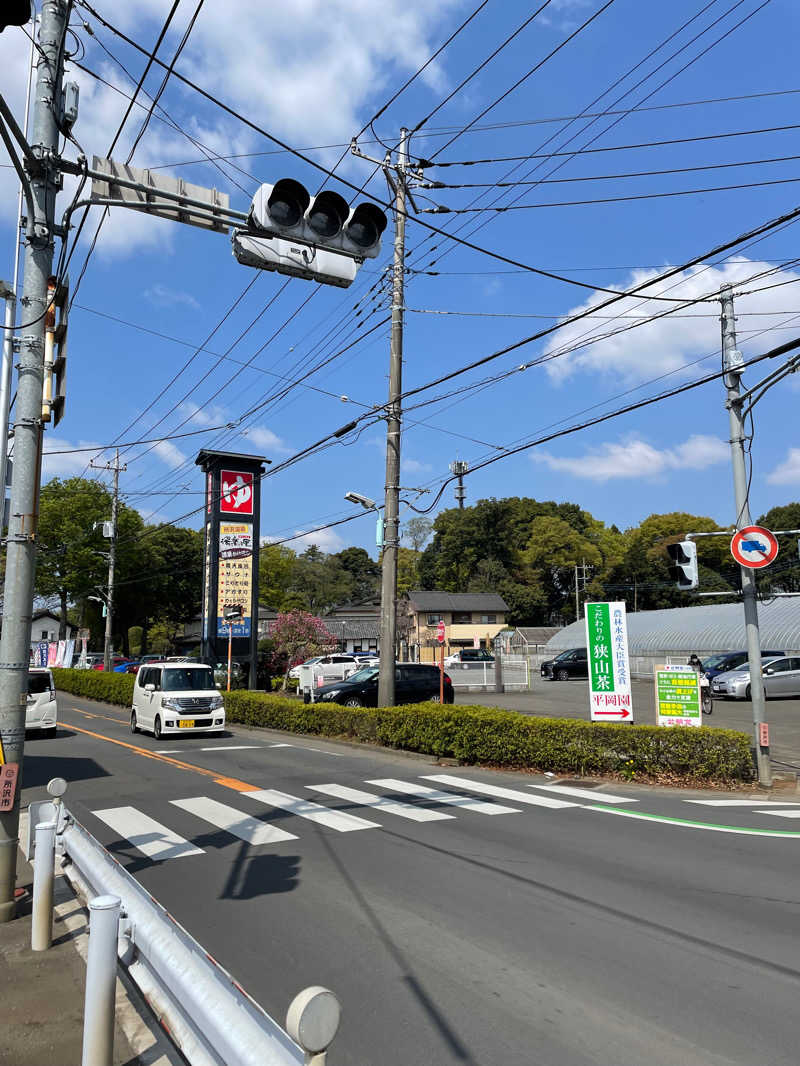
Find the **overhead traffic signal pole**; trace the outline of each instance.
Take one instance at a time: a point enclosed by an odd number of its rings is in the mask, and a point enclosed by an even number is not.
[[[740,379],[743,371],[743,359],[736,347],[736,335],[733,293],[730,284],[721,288],[721,306],[722,352],[730,427],[730,438],[736,509],[735,529],[739,530],[752,524],[749,506],[748,480],[745,459],[745,438]],[[765,693],[762,672],[756,584],[754,570],[740,565],[742,597],[744,609],[753,717],[754,744],[759,785],[769,788],[772,784],[769,745],[765,717]]]
[[[21,336],[14,429],[14,455],[4,588],[2,633],[0,637],[0,734],[4,767],[23,764],[32,603],[38,517],[38,492],[41,458],[44,339],[48,278],[52,275],[56,194],[59,188],[57,119],[62,87],[62,42],[66,31],[68,6],[63,0],[44,0],[41,13],[31,149],[23,150],[30,179],[29,190],[34,217],[28,220],[25,249],[23,295],[20,302]],[[12,920],[15,911],[14,894],[19,822],[19,788],[17,784],[10,810],[0,810],[0,922]]]

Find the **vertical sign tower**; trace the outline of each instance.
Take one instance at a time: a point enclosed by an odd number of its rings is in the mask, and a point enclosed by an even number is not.
[[[608,722],[621,721],[632,723],[633,717],[625,603],[620,601],[585,603],[586,636],[589,679],[591,720]]]
[[[256,687],[258,627],[258,591],[260,504],[260,486],[266,460],[259,456],[204,450],[198,453],[196,463],[205,472],[205,547],[202,619],[202,656],[213,663],[227,661],[229,634],[232,639],[232,656],[245,670],[251,689]],[[234,608],[241,608],[241,614],[235,622],[227,620]]]

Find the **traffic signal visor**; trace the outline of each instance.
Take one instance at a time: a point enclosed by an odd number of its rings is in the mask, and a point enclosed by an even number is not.
[[[668,567],[670,576],[675,581],[678,588],[685,590],[697,588],[699,583],[697,552],[697,545],[692,541],[682,541],[667,545],[667,552],[673,564]]]

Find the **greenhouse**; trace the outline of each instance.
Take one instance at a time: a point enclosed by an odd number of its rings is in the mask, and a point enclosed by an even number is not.
[[[627,615],[629,650],[633,673],[647,672],[647,664],[658,660],[687,658],[694,651],[702,658],[717,652],[745,650],[747,646],[745,631],[743,606],[740,602],[631,613]],[[782,597],[759,604],[760,646],[764,650],[800,653],[800,597]],[[585,623],[581,620],[558,631],[547,643],[547,654],[552,655],[569,648],[586,647]]]

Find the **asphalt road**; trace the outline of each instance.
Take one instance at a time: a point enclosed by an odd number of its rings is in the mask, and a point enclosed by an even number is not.
[[[25,748],[24,800],[39,798],[48,779],[59,773],[69,781],[66,805],[278,1021],[295,993],[308,984],[325,984],[343,1001],[343,1023],[329,1056],[331,1066],[750,1066],[796,1066],[800,969],[792,932],[800,904],[796,873],[800,806],[745,794],[684,793],[618,785],[597,788],[540,777],[436,765],[428,759],[237,727],[222,739],[131,737],[123,710],[61,695],[62,728],[55,739],[31,739]],[[437,789],[427,799],[406,789]]]
[[[531,691],[509,692],[503,694],[456,691],[456,703],[494,706],[530,715],[589,719],[588,681],[579,679],[560,682],[547,681],[536,676]],[[771,753],[774,769],[800,772],[800,700],[792,698],[768,699],[766,706],[766,718],[770,728]],[[704,717],[704,724],[712,727],[737,729],[753,736],[752,703],[747,701],[713,699],[713,715]],[[631,683],[635,723],[656,725],[653,681],[635,680]]]

